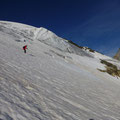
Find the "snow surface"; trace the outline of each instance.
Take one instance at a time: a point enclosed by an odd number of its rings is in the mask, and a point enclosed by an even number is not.
[[[105,69],[104,65],[100,63],[100,59],[103,59],[115,64],[120,68],[120,63],[112,58],[108,57],[96,52],[92,53],[88,51],[83,50],[72,45],[63,39],[59,37],[50,31],[44,28],[37,28],[30,26],[18,23],[1,21],[0,24],[0,120],[88,120],[92,119],[97,120],[120,120],[120,79],[115,77],[110,76],[109,74],[100,72],[96,69]],[[25,54],[21,48],[26,44],[28,45],[27,53]]]

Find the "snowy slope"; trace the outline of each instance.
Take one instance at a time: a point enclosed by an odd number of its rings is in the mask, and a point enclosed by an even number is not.
[[[96,69],[105,69],[104,65],[100,63],[100,59],[106,60],[120,67],[120,63],[112,58],[108,57],[96,52],[94,53],[78,48],[67,41],[59,37],[52,32],[44,28],[37,28],[30,26],[18,23],[9,22],[1,21],[0,24],[0,120],[87,120],[91,119],[98,120],[120,120],[120,79],[116,77],[110,76],[109,74],[100,72],[100,71]],[[28,45],[27,55],[23,53],[22,46],[26,44]]]

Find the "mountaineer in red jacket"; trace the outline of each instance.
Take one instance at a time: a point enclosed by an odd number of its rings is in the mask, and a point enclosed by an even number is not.
[[[26,49],[28,49],[26,44],[25,46],[23,46],[24,53],[26,53]]]

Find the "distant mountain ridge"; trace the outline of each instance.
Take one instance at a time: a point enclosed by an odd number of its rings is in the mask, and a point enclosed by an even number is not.
[[[119,49],[113,58],[114,58],[120,61],[120,47]]]

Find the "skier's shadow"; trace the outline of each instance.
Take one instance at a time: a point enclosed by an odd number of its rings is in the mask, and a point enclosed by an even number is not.
[[[30,56],[35,57],[33,54],[29,54]]]

